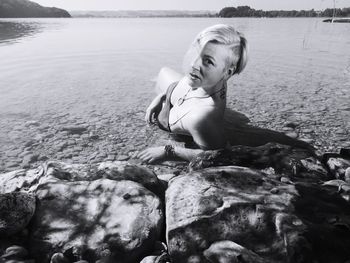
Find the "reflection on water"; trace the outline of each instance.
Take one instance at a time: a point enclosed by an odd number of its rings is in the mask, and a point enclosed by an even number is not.
[[[20,39],[24,37],[33,35],[39,32],[40,32],[41,28],[39,23],[30,22],[24,23],[15,22],[7,21],[0,21],[0,45],[3,44],[10,44],[16,42]]]

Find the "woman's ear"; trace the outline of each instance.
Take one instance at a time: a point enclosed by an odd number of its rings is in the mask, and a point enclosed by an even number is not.
[[[231,66],[233,67],[229,67],[226,72],[227,76],[225,77],[228,79],[233,75],[235,71],[235,67]]]

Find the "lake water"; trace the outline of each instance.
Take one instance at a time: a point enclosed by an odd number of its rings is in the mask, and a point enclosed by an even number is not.
[[[297,131],[303,139],[311,139],[320,150],[335,150],[342,146],[349,146],[350,115],[350,24],[323,23],[319,18],[278,18],[274,19],[242,18],[226,19],[214,18],[74,19],[0,19],[0,171],[16,169],[25,165],[23,158],[33,158],[33,162],[52,158],[77,162],[124,159],[133,152],[151,144],[159,134],[154,128],[145,127],[144,111],[154,95],[154,79],[162,66],[169,66],[181,72],[183,56],[195,35],[207,26],[219,23],[232,24],[247,37],[250,49],[249,61],[245,71],[231,80],[229,84],[229,106],[247,115],[255,125],[281,130],[287,122],[298,123]],[[63,131],[65,126],[87,126],[86,135],[71,135]]]

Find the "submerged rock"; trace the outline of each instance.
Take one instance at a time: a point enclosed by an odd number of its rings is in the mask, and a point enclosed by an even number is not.
[[[81,134],[87,131],[87,127],[83,126],[66,126],[62,128],[62,131],[65,131],[70,134]]]
[[[261,172],[247,168],[230,166],[204,169],[173,178],[169,183],[169,187],[166,192],[166,230],[169,252],[173,262],[229,262],[314,262],[341,262],[350,257],[350,252],[347,248],[350,241],[350,233],[344,232],[340,235],[341,227],[348,229],[350,220],[350,204],[346,202],[336,193],[327,191],[317,184],[303,183],[287,184],[270,178]],[[329,223],[328,218],[338,218],[341,224]],[[224,248],[226,255],[220,253]]]

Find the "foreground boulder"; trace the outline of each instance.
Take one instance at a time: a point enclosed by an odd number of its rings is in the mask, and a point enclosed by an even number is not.
[[[28,227],[27,243],[30,256],[38,262],[47,262],[54,261],[58,258],[66,262],[73,262],[81,260],[92,262],[99,260],[106,262],[138,262],[145,256],[152,252],[162,230],[163,220],[162,203],[160,198],[154,192],[161,192],[161,187],[155,174],[145,168],[128,164],[124,162],[104,163],[96,166],[78,165],[72,165],[56,162],[49,162],[38,169],[26,171],[22,170],[6,174],[0,176],[0,191],[4,193],[23,191],[36,195],[36,206],[35,213]]]
[[[135,182],[129,181],[122,181],[118,182],[108,179],[101,179],[90,182],[75,182],[49,181],[40,185],[36,192],[39,201],[31,227],[30,244],[30,250],[35,256],[38,262],[48,262],[52,254],[48,251],[61,251],[73,260],[86,259],[90,262],[100,259],[112,261],[121,260],[118,262],[134,262],[147,251],[151,251],[160,234],[162,218],[161,205],[159,200],[154,194]]]
[[[294,262],[344,262],[350,258],[350,252],[348,248],[350,241],[350,205],[336,193],[322,188],[319,184],[283,182],[270,178],[265,174],[256,170],[240,167],[231,166],[211,168],[192,172],[172,179],[166,192],[166,230],[169,252],[173,262]]]

